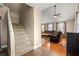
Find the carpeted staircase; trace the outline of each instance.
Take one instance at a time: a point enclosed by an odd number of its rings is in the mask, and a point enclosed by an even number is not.
[[[15,54],[18,55],[22,55],[32,50],[33,47],[29,38],[26,32],[21,24],[13,24],[13,27],[15,39]]]

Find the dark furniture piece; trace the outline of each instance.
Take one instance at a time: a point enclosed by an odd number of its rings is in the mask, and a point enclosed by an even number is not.
[[[67,33],[67,55],[72,56],[79,56],[79,33]]]
[[[49,38],[50,36],[50,41],[54,43],[59,43],[60,42],[60,38],[62,34],[63,33],[59,31],[57,35],[53,36],[55,35],[50,35]]]

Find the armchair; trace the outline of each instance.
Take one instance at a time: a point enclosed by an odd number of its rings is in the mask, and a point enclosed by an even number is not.
[[[50,35],[49,38],[50,36],[50,41],[54,43],[59,43],[60,41],[60,40],[62,33],[60,30],[56,36]]]

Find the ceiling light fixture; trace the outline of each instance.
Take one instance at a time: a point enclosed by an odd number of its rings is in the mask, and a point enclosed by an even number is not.
[[[56,5],[54,5],[54,18],[55,18],[61,14],[56,14]]]

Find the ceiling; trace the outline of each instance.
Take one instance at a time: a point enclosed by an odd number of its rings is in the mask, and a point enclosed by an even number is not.
[[[62,21],[70,19],[73,19],[75,16],[75,14],[77,10],[77,2],[76,4],[74,3],[25,3],[28,5],[35,8],[35,7],[38,8],[40,8],[38,9],[42,11],[42,23],[46,23],[49,22],[50,23],[51,22],[58,21]],[[56,18],[53,18],[54,12],[54,7],[53,9],[54,5],[57,5],[57,10],[56,11],[57,15],[58,13],[62,14],[58,17]],[[52,20],[53,20],[54,21],[52,21]]]
[[[42,23],[47,23],[54,22],[63,21],[71,19],[74,19],[75,17],[75,15],[77,11],[77,3],[57,3],[56,6],[57,6],[56,9],[56,14],[61,14],[59,16],[55,18],[54,16],[53,18],[54,12],[54,6],[53,5],[47,8],[42,11]]]
[[[54,5],[54,3],[25,3],[28,5],[32,7],[40,8],[38,9],[41,10],[41,11],[47,8],[52,5]]]

